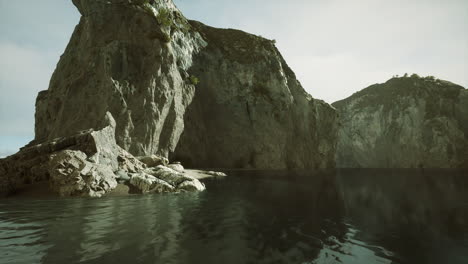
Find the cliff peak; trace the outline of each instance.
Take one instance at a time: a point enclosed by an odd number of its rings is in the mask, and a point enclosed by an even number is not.
[[[392,78],[384,83],[372,85],[343,100],[333,103],[339,112],[341,124],[337,155],[337,164],[341,167],[417,168],[422,167],[427,168],[468,167],[468,91],[461,86],[448,81],[438,79],[432,76],[422,77],[414,75]]]

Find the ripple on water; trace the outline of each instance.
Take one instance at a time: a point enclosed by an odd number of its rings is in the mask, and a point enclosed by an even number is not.
[[[435,263],[468,263],[468,193],[466,189],[468,179],[458,177],[414,174],[411,178],[382,174],[363,175],[352,172],[342,173],[275,172],[272,177],[271,172],[234,172],[226,180],[207,180],[208,191],[199,193],[114,197],[98,199],[54,199],[38,200],[16,199],[0,200],[0,263],[224,263]]]

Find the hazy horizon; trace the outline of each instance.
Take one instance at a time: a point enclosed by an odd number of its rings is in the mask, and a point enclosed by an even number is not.
[[[267,1],[255,0],[245,1],[173,0],[187,18],[200,21],[210,26],[238,29],[277,41],[277,46],[303,86],[315,98],[322,99],[329,103],[342,99],[372,84],[384,82],[393,76],[414,73],[421,75],[432,75],[468,87],[468,1],[460,0],[437,1],[433,0],[396,1],[370,0],[353,1],[323,0],[312,1],[298,0],[285,1],[275,0]],[[0,137],[0,157],[12,154],[34,137],[34,104],[37,93],[48,88],[49,79],[79,20],[79,13],[70,0],[40,0],[0,1],[0,85],[2,93],[0,100]]]

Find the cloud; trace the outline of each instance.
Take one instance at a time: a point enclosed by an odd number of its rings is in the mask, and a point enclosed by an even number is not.
[[[19,150],[19,148],[25,145],[32,140],[32,138],[27,136],[6,136],[0,135],[0,158],[8,156],[15,153]]]
[[[26,47],[11,43],[3,43],[0,43],[0,56],[3,60],[0,60],[0,84],[2,92],[0,99],[0,121],[3,125],[0,128],[0,135],[29,135],[33,132],[34,122],[34,111],[35,97],[39,91],[47,89],[50,76],[53,70],[53,64],[50,63],[49,54],[31,47]]]
[[[299,0],[284,1],[274,0],[267,2],[258,0],[244,1],[210,1],[206,0],[194,1],[176,0],[177,4],[187,16],[220,27],[234,27],[277,40],[277,45],[305,88],[315,97],[324,99],[330,103],[343,98],[374,83],[383,82],[395,75],[415,72],[424,75],[432,75],[468,86],[468,25],[468,1],[460,0],[439,1],[435,0],[394,1],[376,0],[358,0],[354,1],[336,0],[311,1]]]
[[[0,88],[1,92],[0,103],[0,148],[9,143],[10,136],[23,136],[29,138],[34,137],[34,106],[37,93],[48,88],[49,80],[61,54],[65,48],[73,29],[79,20],[79,14],[70,1],[43,1],[20,0],[16,1],[0,1]],[[28,140],[15,141],[15,144],[22,144]],[[12,149],[16,149],[20,145],[15,145]]]

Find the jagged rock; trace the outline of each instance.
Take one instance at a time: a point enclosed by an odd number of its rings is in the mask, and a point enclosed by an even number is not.
[[[172,169],[164,166],[157,166],[157,167],[146,171],[150,174],[158,178],[167,182],[176,188],[176,189],[180,189],[182,183],[186,183],[182,186],[192,185],[196,190],[201,191],[205,190],[204,185],[194,178],[188,175]]]
[[[172,169],[178,172],[182,172],[183,173],[185,169],[184,168],[180,163],[174,163],[167,165],[167,167]]]
[[[205,186],[200,181],[196,180],[197,181],[185,181],[181,183],[178,187],[179,190],[184,191],[192,192],[197,191],[201,191],[205,190]]]
[[[102,1],[88,0],[73,0],[82,16],[63,55],[52,77],[48,91],[39,92],[36,102],[36,136],[33,144],[45,142],[57,137],[68,137],[77,131],[97,127],[108,110],[116,119],[116,143],[134,155],[141,156],[158,155],[166,158],[170,156],[182,160],[185,165],[200,167],[299,168],[312,168],[333,167],[336,141],[336,111],[324,102],[316,100],[306,93],[274,45],[272,41],[236,30],[215,29],[194,21],[187,21],[171,0],[157,1],[113,0]],[[184,131],[183,138],[179,141],[180,135]]]
[[[148,170],[145,165],[117,145],[114,137],[115,125],[112,115],[108,113],[105,118],[106,122],[104,127],[99,130],[90,129],[69,137],[55,139],[41,144],[28,146],[16,154],[0,161],[0,195],[6,195],[11,194],[24,185],[44,181],[49,181],[50,190],[62,196],[76,196],[99,197],[109,192],[117,186],[117,179],[124,182],[129,181],[144,193],[151,192],[165,192],[185,190],[204,190],[198,186],[202,185],[198,180],[184,176],[168,168],[159,167]],[[188,181],[192,183],[186,183],[182,189],[177,186],[184,181]],[[159,177],[157,178],[144,172],[150,172]]]
[[[164,181],[153,176],[145,173],[141,172],[136,174],[131,175],[130,184],[131,184],[137,188],[141,193],[159,193],[172,192],[176,189],[174,187],[165,181]]]
[[[194,179],[193,178],[185,176],[185,175],[168,167],[163,166],[159,166],[151,170],[148,170],[150,174],[159,178],[169,183],[173,186],[176,187],[181,183],[185,181],[189,181]]]
[[[101,124],[103,127],[96,129],[89,129],[68,137],[58,138],[35,145],[31,144],[23,148],[17,153],[0,161],[1,195],[8,195],[25,185],[43,181],[49,181],[51,190],[63,196],[89,196],[94,197],[99,196],[115,188],[116,183],[114,171],[131,168],[143,169],[142,164],[116,144],[114,135],[115,131],[115,122],[111,114],[107,113]]]
[[[133,185],[143,193],[150,192],[155,192],[159,193],[163,192],[180,191],[201,191],[205,190],[205,186],[198,180],[179,172],[165,166],[159,165],[159,166],[145,170],[145,172],[137,174],[132,175],[130,182]]]
[[[155,155],[148,155],[150,156],[145,156],[137,157],[138,159],[149,167],[155,167],[159,165],[163,165],[165,166],[169,164],[169,162],[167,158],[162,157]]]
[[[78,151],[66,150],[52,154],[50,163],[48,164],[50,177],[49,182],[51,190],[57,193],[61,196],[77,196],[100,197],[117,186],[117,182],[111,166],[94,163],[87,160],[88,158],[85,153]]]
[[[143,170],[147,167],[144,163],[140,162],[137,158],[132,155],[119,147],[118,150],[118,154],[117,158],[118,162],[118,167],[124,171],[132,173],[135,173]]]
[[[416,75],[410,77],[394,78],[383,84],[376,84],[354,94],[348,98],[333,104],[339,111],[341,124],[337,156],[337,163],[339,167],[387,168],[451,168],[468,167],[468,91],[462,87],[453,83],[436,79],[432,77],[421,78]]]

